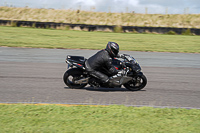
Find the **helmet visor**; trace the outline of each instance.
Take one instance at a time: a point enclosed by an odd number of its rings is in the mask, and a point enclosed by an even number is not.
[[[117,56],[117,55],[119,51],[119,49],[111,48],[111,49],[115,56]]]

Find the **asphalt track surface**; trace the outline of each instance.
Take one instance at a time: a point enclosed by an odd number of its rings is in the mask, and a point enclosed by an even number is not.
[[[172,53],[137,52],[124,51],[120,51],[120,53],[126,53],[131,55],[137,59],[141,66],[148,80],[147,86],[142,91],[129,91],[124,88],[103,88],[95,89],[88,86],[83,89],[69,89],[64,83],[62,78],[67,66],[65,62],[66,55],[81,55],[87,58],[97,52],[97,50],[79,50],[57,49],[43,49],[21,48],[16,48],[0,47],[0,103],[45,103],[78,104],[89,104],[100,105],[121,104],[129,106],[142,106],[165,107],[192,108],[196,108],[200,109],[200,54]]]

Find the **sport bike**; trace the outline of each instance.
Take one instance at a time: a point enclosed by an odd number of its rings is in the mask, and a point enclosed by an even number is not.
[[[122,85],[127,89],[133,91],[137,91],[142,89],[146,86],[147,82],[147,79],[145,75],[141,72],[141,68],[138,62],[132,56],[125,54],[123,54],[121,58],[114,58],[112,61],[113,66],[118,70],[118,74],[113,76],[109,74],[108,70],[102,67],[99,71],[109,76],[109,84],[102,83],[99,79],[97,79],[91,75],[85,69],[85,62],[87,59],[82,56],[74,56],[68,55],[66,59],[66,63],[68,64],[68,69],[64,74],[63,79],[65,84],[70,88],[80,89],[85,87],[88,84],[93,87],[102,87],[109,88],[118,87],[122,87]]]

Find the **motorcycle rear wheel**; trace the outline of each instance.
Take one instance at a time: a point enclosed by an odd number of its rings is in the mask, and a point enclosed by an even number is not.
[[[74,81],[77,80],[78,80],[84,77],[83,73],[80,69],[74,68],[72,69],[68,69],[70,70],[66,71],[63,77],[63,80],[66,85],[70,88],[79,89],[84,88],[87,84],[88,83],[84,84],[75,84]]]
[[[134,76],[133,80],[132,80],[125,84],[124,85],[125,88],[132,91],[137,91],[142,89],[146,86],[147,82],[147,79],[145,75],[139,75],[135,77]]]

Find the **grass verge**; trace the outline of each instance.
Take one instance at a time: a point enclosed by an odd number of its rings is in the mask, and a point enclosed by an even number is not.
[[[34,105],[14,104],[9,105],[0,105],[0,132],[14,133],[29,132],[93,132],[131,132],[129,133],[135,132],[142,133],[149,132],[147,133],[164,132],[176,132],[187,133],[189,132],[196,133],[200,131],[200,110],[194,109],[174,109],[166,108],[164,109],[148,107],[128,107],[120,105],[104,106],[70,106],[70,107],[54,105],[46,105],[38,106]]]
[[[117,42],[120,46],[120,50],[139,51],[145,51],[166,52],[175,52],[196,53],[200,53],[200,37],[198,36],[171,35],[144,34],[122,33],[93,32],[76,31],[62,30],[40,29],[31,28],[8,27],[0,26],[0,46],[17,47],[45,48],[53,48],[76,49],[104,49],[108,41],[113,41]]]

